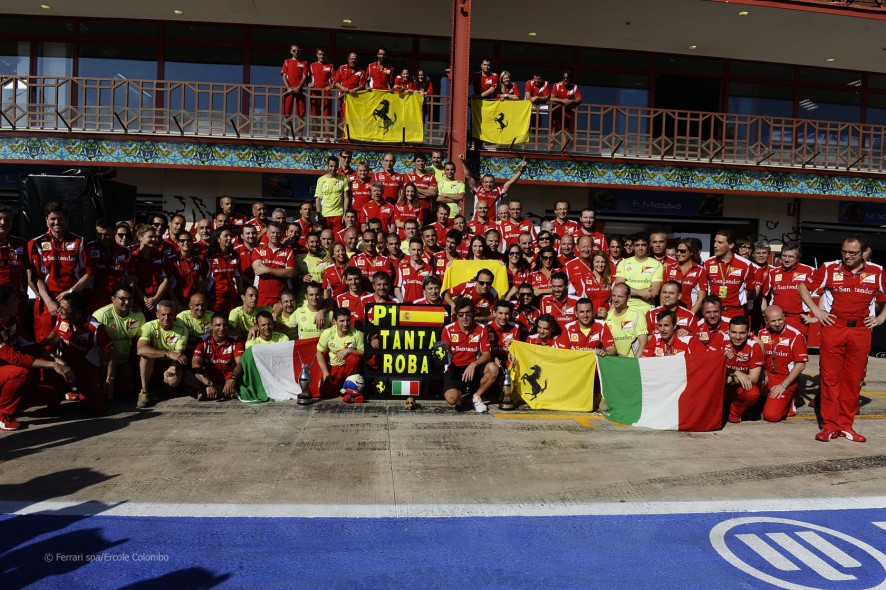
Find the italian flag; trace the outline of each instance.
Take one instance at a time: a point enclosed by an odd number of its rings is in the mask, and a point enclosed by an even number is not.
[[[319,397],[319,384],[323,377],[318,365],[314,363],[318,338],[304,340],[254,345],[241,356],[241,364],[243,368],[243,376],[239,391],[240,400],[247,403],[257,403],[295,399],[302,391],[298,382],[303,362],[310,367],[311,379],[310,392],[313,397]]]
[[[420,392],[420,381],[414,380],[399,380],[391,382],[392,391],[392,395],[397,396],[418,396]]]
[[[726,371],[724,355],[720,352],[707,352],[698,354],[636,359],[621,357],[597,357],[602,394],[609,408],[608,418],[614,422],[665,430],[702,431],[719,430],[723,424],[723,398]]]

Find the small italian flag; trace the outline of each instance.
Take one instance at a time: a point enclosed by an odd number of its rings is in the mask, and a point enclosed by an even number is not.
[[[725,355],[716,351],[690,355],[681,354],[675,356],[637,359],[621,357],[597,357],[602,394],[609,408],[608,418],[614,422],[663,430],[708,431],[722,428],[725,375]]]
[[[397,380],[392,382],[392,395],[397,396],[418,396],[420,392],[420,381],[416,380]]]

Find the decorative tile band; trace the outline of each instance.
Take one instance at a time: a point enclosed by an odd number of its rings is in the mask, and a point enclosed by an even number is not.
[[[192,168],[222,168],[278,172],[324,171],[327,156],[338,153],[340,146],[314,144],[306,147],[291,144],[213,143],[185,139],[180,141],[121,138],[92,138],[73,136],[16,136],[5,134],[0,136],[0,162],[39,161],[110,165],[169,166]],[[524,179],[543,183],[601,185],[643,188],[659,188],[730,192],[828,196],[837,198],[886,199],[886,178],[763,169],[749,169],[652,163],[648,164],[613,161],[581,161],[562,159],[538,159],[531,157]],[[510,176],[519,161],[517,156],[510,154],[506,156],[483,155],[474,169],[503,178]],[[354,149],[354,161],[366,160],[374,171],[380,169],[384,149]],[[415,148],[404,151],[399,159],[408,161]],[[407,165],[400,163],[398,170],[406,169]]]

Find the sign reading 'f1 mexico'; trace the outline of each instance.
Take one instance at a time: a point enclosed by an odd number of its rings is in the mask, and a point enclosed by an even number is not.
[[[365,309],[367,326],[365,375],[367,379],[367,394],[376,397],[429,397],[432,382],[441,380],[445,357],[435,344],[440,341],[442,329],[449,319],[448,307],[442,306],[368,303]]]

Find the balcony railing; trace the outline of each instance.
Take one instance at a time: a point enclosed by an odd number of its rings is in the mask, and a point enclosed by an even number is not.
[[[285,117],[281,114],[284,89],[280,86],[245,85],[199,82],[57,77],[0,77],[0,130],[52,131],[165,135],[216,138],[278,139],[288,137],[321,142],[341,141],[348,138],[348,128],[341,114],[339,94],[306,89],[307,112],[305,117]],[[426,95],[425,145],[442,146],[446,142],[445,121],[448,97]]]
[[[341,115],[338,95],[307,91],[307,114],[303,117],[282,117],[283,87],[190,82],[41,77],[0,77],[0,131],[57,132],[275,140],[285,136],[315,142],[348,142],[348,125]],[[535,107],[528,142],[515,147],[520,151],[598,158],[642,159],[737,165],[824,169],[876,173],[886,173],[886,126],[732,114],[584,104],[575,108],[573,125],[552,126],[551,112],[547,107]],[[424,146],[446,146],[448,139],[448,96],[426,96]],[[553,126],[568,130],[552,131]],[[322,114],[327,104],[329,115]]]

